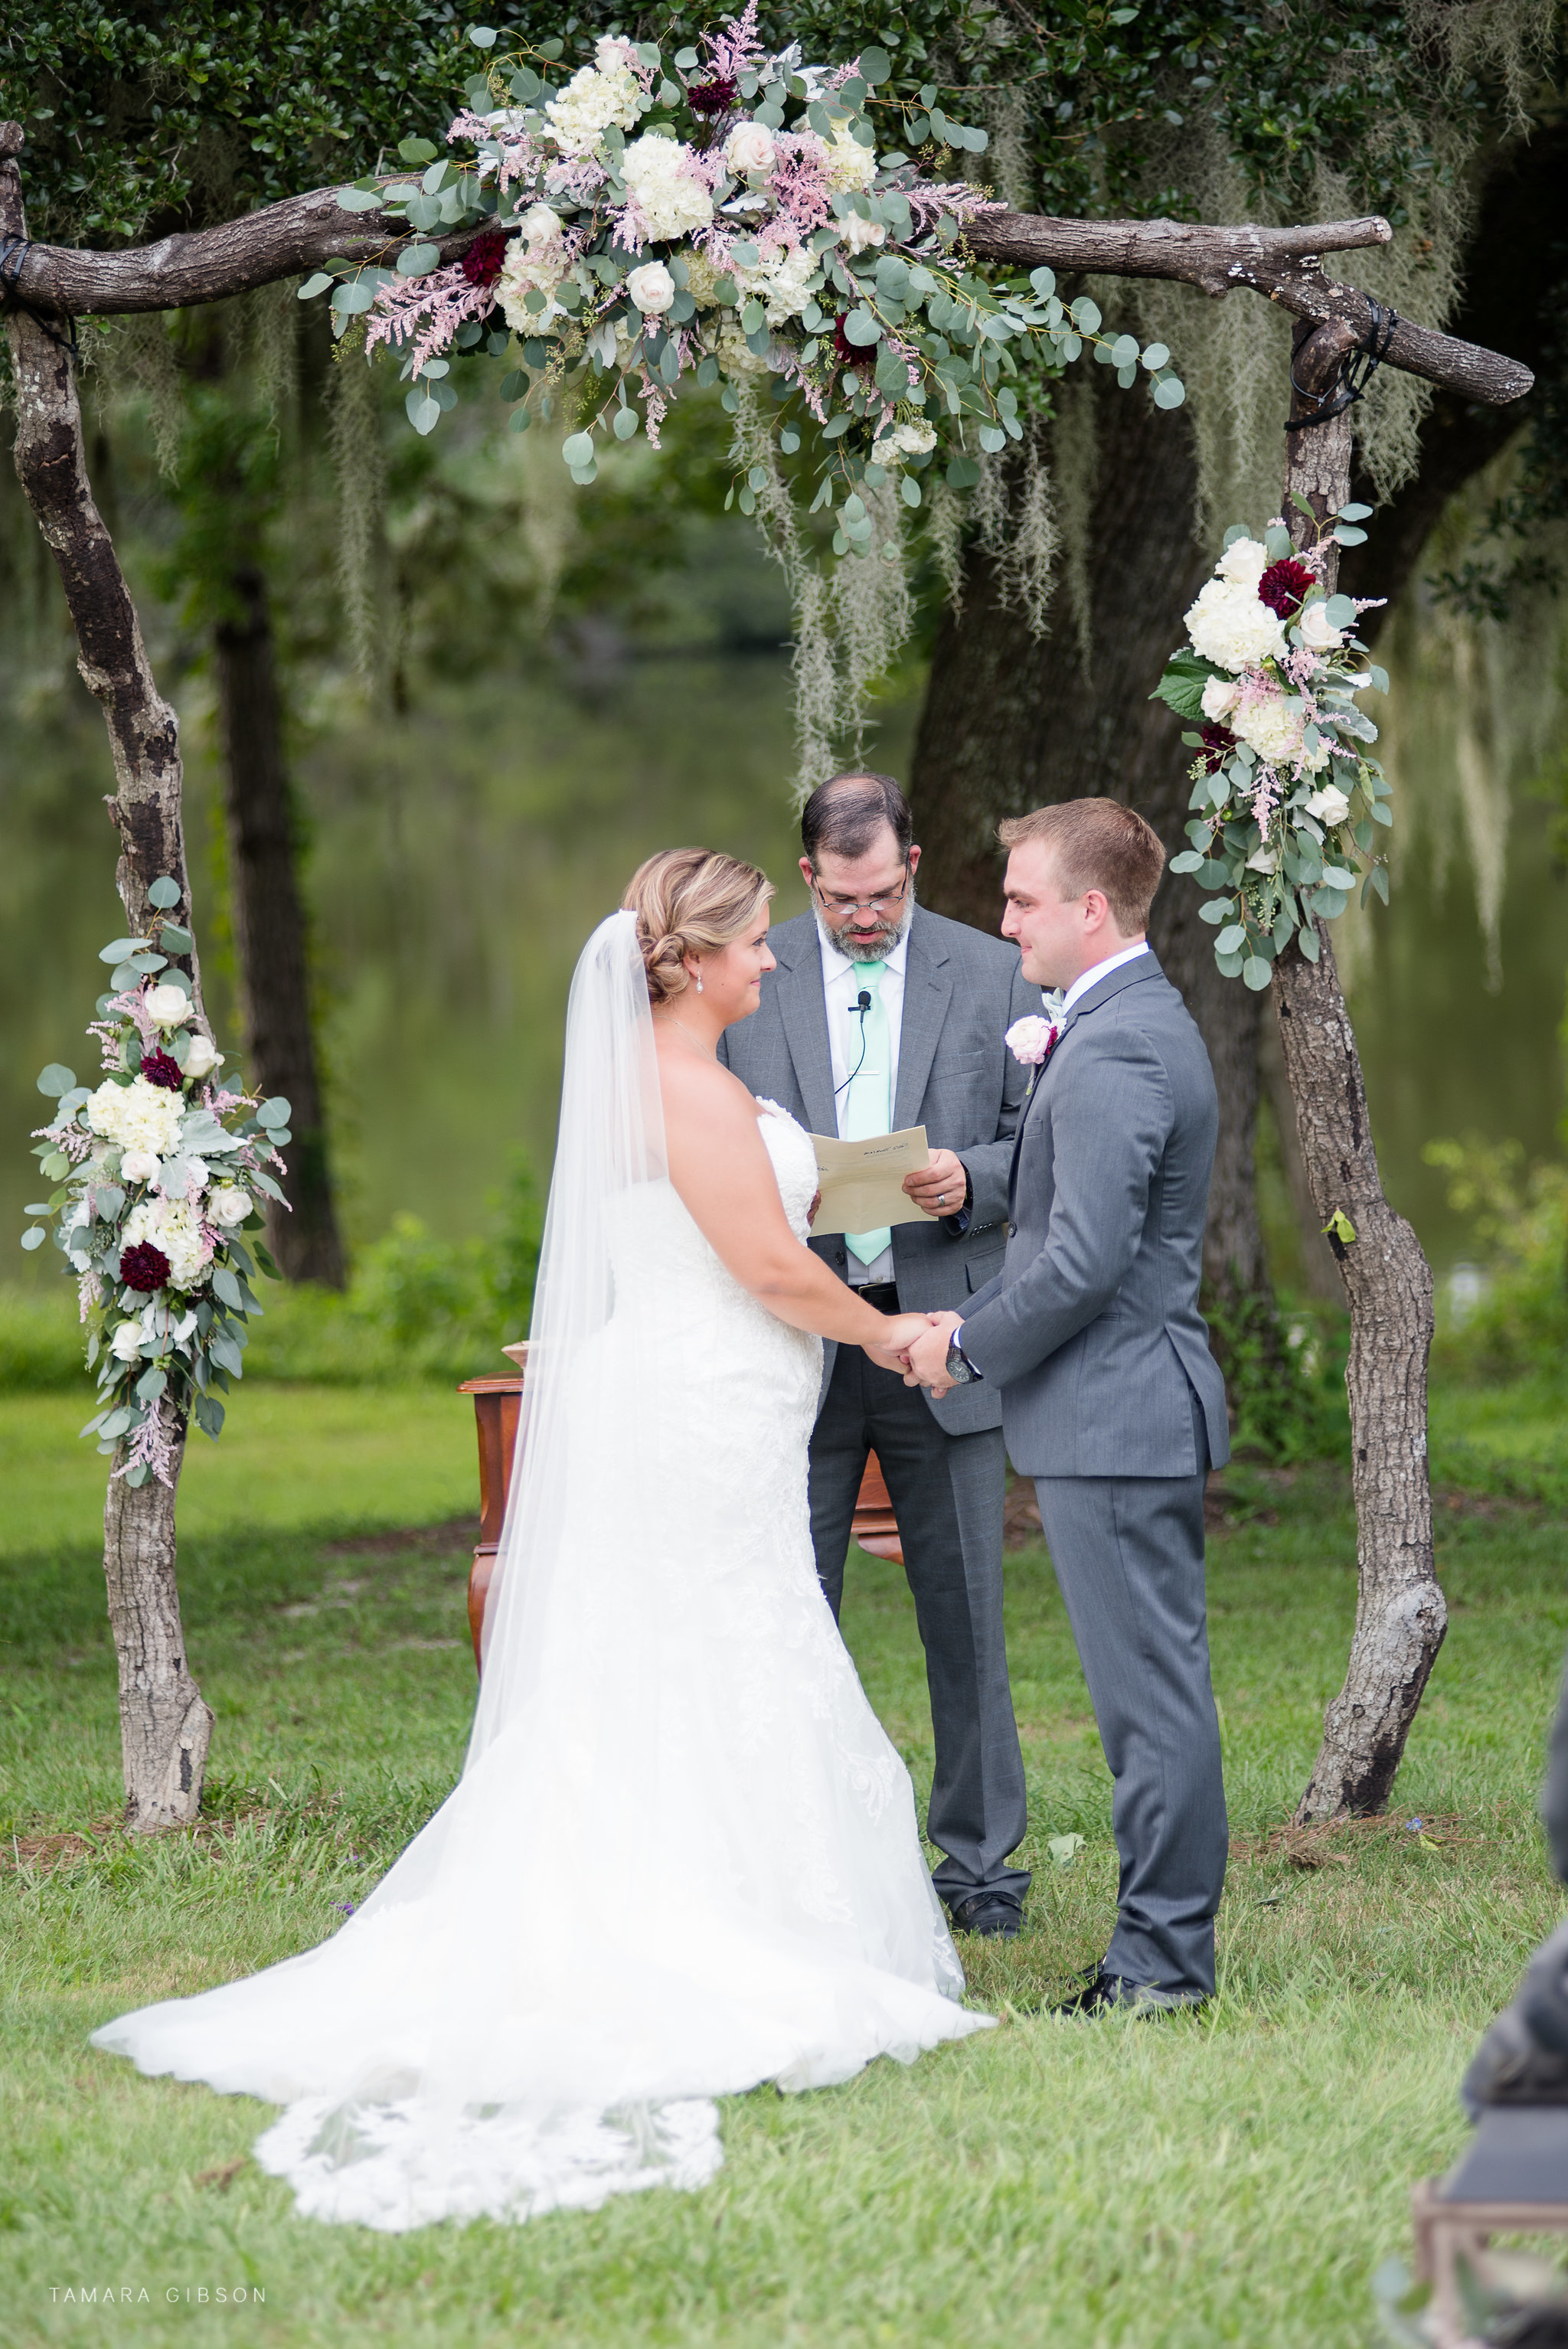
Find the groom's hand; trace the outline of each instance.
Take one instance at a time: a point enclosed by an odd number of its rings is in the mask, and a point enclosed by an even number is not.
[[[931,1153],[928,1166],[905,1176],[902,1187],[914,1204],[936,1217],[958,1214],[965,1205],[968,1183],[967,1172],[954,1152],[941,1148]]]
[[[927,1316],[927,1329],[907,1350],[905,1385],[928,1387],[938,1401],[951,1391],[952,1381],[945,1377],[945,1364],[951,1331],[960,1325],[961,1317],[951,1310]]]
[[[906,1369],[909,1346],[927,1330],[927,1315],[910,1312],[884,1317],[875,1341],[864,1342],[864,1350],[872,1361],[890,1371],[902,1374]]]

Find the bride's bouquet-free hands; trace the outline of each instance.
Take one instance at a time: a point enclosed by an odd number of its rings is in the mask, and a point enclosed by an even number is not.
[[[882,1367],[903,1374],[907,1385],[931,1385],[939,1397],[950,1383],[931,1375],[921,1375],[913,1369],[912,1356],[916,1348],[925,1350],[923,1341],[931,1340],[934,1326],[945,1330],[956,1325],[958,1317],[952,1313],[933,1314],[910,1312],[886,1317],[879,1342],[864,1344],[864,1351]],[[943,1336],[943,1355],[944,1359],[946,1340]]]

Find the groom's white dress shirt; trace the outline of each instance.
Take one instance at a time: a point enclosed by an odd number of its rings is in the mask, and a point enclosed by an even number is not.
[[[861,1024],[856,1005],[860,986],[851,957],[843,953],[819,917],[817,927],[820,949],[838,1134],[843,1136],[849,1081],[860,1057]],[[896,1090],[910,926],[907,921],[896,946],[882,963],[880,999],[887,1019],[892,1086]],[[868,1266],[849,1253],[850,1284],[856,1287],[893,1281],[895,1276],[891,1245]]]
[[[1067,991],[1063,1005],[1063,1019],[1090,988],[1112,972],[1150,951],[1147,941],[1140,941],[1095,965],[1079,975]]]

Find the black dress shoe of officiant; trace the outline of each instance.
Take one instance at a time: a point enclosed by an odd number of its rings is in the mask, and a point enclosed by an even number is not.
[[[1005,1896],[983,1891],[952,1903],[950,1911],[954,1929],[991,1938],[1013,1938],[1018,1935],[1021,1925],[1021,1911],[1018,1905]]]

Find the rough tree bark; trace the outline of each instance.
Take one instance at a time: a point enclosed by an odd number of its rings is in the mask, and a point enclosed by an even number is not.
[[[1295,1816],[1303,1823],[1380,1810],[1387,1799],[1409,1729],[1446,1630],[1446,1606],[1434,1572],[1427,1446],[1427,1368],[1433,1327],[1433,1280],[1415,1233],[1382,1195],[1357,1044],[1340,988],[1327,925],[1318,920],[1319,960],[1310,964],[1293,942],[1274,967],[1282,1048],[1295,1104],[1297,1129],[1315,1207],[1324,1224],[1341,1210],[1355,1230],[1354,1241],[1332,1238],[1353,1320],[1347,1373],[1358,1539],[1358,1595],[1355,1631],[1344,1687],[1326,1710],[1322,1746]],[[1289,434],[1285,510],[1298,544],[1312,534],[1291,496],[1304,497],[1319,522],[1336,512],[1349,495],[1351,438],[1348,414]],[[1297,328],[1292,418],[1309,419],[1329,392],[1355,330],[1333,319],[1316,329]],[[1331,543],[1325,577],[1333,592],[1336,552]]]
[[[1191,538],[1195,463],[1187,420],[1119,391],[1098,367],[1071,396],[1094,401],[1097,458],[1094,505],[1088,523],[1086,653],[1065,585],[1057,585],[1047,635],[1037,641],[1019,605],[1004,604],[995,562],[976,547],[965,555],[961,607],[943,616],[914,752],[913,794],[937,909],[990,929],[999,917],[1001,864],[995,839],[996,820],[1055,800],[1103,793],[1137,806],[1173,851],[1182,847],[1189,792],[1177,719],[1150,695],[1212,559]],[[1194,891],[1169,883],[1156,899],[1151,934],[1162,964],[1198,1019],[1215,1069],[1222,1116],[1205,1247],[1205,1280],[1226,1306],[1270,1293],[1252,1172],[1257,1092],[1258,999],[1220,978]]]
[[[290,1101],[292,1131],[286,1206],[267,1202],[267,1243],[284,1278],[343,1288],[346,1266],[330,1185],[325,1118],[311,1019],[304,916],[300,896],[272,626],[264,575],[254,564],[241,564],[231,579],[236,611],[214,625],[215,667],[224,756],[225,813],[242,1015],[247,1057],[262,1092]]]
[[[78,668],[105,711],[118,788],[108,804],[122,843],[116,879],[130,934],[143,934],[150,913],[147,889],[161,874],[176,880],[181,892],[177,918],[190,926],[190,898],[181,814],[181,771],[175,715],[157,691],[129,590],[88,486],[77,390],[69,352],[24,313],[11,312],[5,319],[15,388],[15,460],[18,476],[60,573],[78,642]],[[111,1473],[105,1514],[105,1574],[117,1657],[128,1826],[139,1830],[186,1823],[197,1815],[213,1718],[188,1667],[175,1578],[174,1490],[152,1479],[135,1490]],[[25,234],[17,126],[0,123],[0,238]],[[200,971],[194,956],[178,958],[191,981],[200,1015]],[[176,1482],[183,1453],[183,1433],[174,1453]]]

